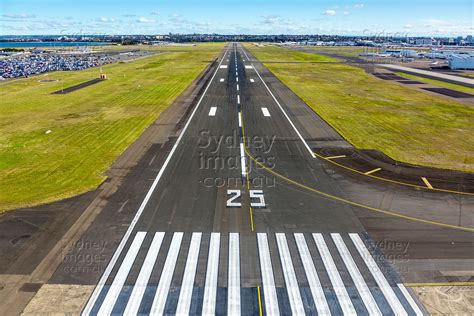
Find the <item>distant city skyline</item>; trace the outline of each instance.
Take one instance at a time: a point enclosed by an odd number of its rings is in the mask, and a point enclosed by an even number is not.
[[[355,1],[308,1],[304,0],[282,1],[277,0],[207,1],[158,1],[140,0],[134,1],[112,0],[95,1],[87,0],[76,3],[54,0],[37,1],[29,0],[3,0],[0,5],[0,35],[36,35],[59,34],[67,35],[93,34],[100,35],[129,34],[204,33],[237,34],[316,34],[410,36],[466,36],[474,33],[473,18],[473,5],[471,0],[457,0],[444,2],[421,0],[417,1],[391,2],[377,0]]]

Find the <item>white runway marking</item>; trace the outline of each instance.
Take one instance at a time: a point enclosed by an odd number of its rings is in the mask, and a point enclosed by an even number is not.
[[[158,255],[162,242],[164,238],[165,234],[164,232],[156,232],[153,239],[134,286],[131,295],[123,315],[137,315],[139,308],[141,302]]]
[[[189,313],[193,291],[198,259],[202,233],[198,232],[199,233],[193,233],[191,240],[187,259],[182,283],[178,302],[177,306],[176,315],[188,315]]]
[[[261,81],[265,86],[267,90],[270,94],[281,110],[287,119],[290,123],[294,130],[305,146],[313,158],[317,158],[313,152],[302,136],[285,111],[279,102],[271,91],[268,86],[263,79],[256,68],[254,68],[255,71]]]
[[[266,117],[270,117],[271,116],[267,108],[265,107],[261,108],[262,111],[264,116]]]
[[[407,315],[407,314],[390,285],[367,249],[364,244],[359,235],[355,233],[348,234],[349,235],[368,268],[388,302],[393,311],[397,315]]]
[[[239,233],[229,233],[229,256],[228,279],[228,302],[227,315],[240,315],[241,311],[240,288],[240,262],[239,239]]]
[[[215,116],[217,109],[217,107],[211,107],[209,112],[209,116]]]
[[[238,114],[238,119],[239,127],[242,127],[242,115],[240,111]]]
[[[94,290],[89,298],[86,305],[80,315],[89,315],[114,267],[121,254],[121,253],[134,229],[155,189],[172,157],[185,133],[191,121],[199,107],[215,77],[219,69],[218,67],[214,73],[195,107],[167,157],[156,177],[148,191],[139,208],[131,222],[127,230],[121,240]],[[222,65],[224,59],[222,58],[218,66]],[[226,52],[228,52],[228,48]]]
[[[161,275],[156,292],[154,298],[150,312],[151,315],[162,315],[164,311],[165,306],[168,295],[171,282],[176,264],[177,259],[183,236],[183,232],[175,232],[172,239]]]
[[[240,143],[240,147],[241,165],[241,171],[242,177],[246,177],[246,163],[244,147],[243,143]]]
[[[331,236],[337,248],[339,253],[342,258],[347,269],[352,278],[357,289],[368,311],[369,315],[382,315],[382,314],[378,307],[376,302],[373,297],[353,259],[340,234],[336,233],[332,233]]]
[[[220,78],[220,82],[224,82],[224,78]]]
[[[202,315],[210,316],[215,314],[216,300],[217,290],[218,270],[219,264],[220,242],[220,233],[211,233],[209,248],[209,252],[207,265],[205,287],[204,291],[203,306]]]
[[[262,277],[263,293],[264,300],[265,304],[266,314],[269,315],[280,315],[277,296],[274,279],[272,266],[268,243],[267,235],[264,233],[257,233],[258,248],[259,254],[260,268]]]
[[[298,283],[291,258],[285,234],[283,233],[276,233],[276,238],[281,262],[287,291],[291,309],[293,315],[305,315],[303,304],[300,293]]]
[[[253,83],[255,82],[254,79],[250,79],[250,82]]]
[[[221,69],[225,69],[229,66],[225,65],[221,65],[220,67]]]
[[[251,65],[245,65],[245,69],[251,69],[254,67]]]
[[[236,76],[238,76],[238,72],[236,70]]]
[[[239,85],[237,83],[236,88],[238,92],[239,90]]]
[[[343,282],[340,276],[337,268],[327,246],[322,234],[313,233],[313,236],[324,265],[329,277],[332,284],[342,310],[344,314],[356,315],[356,312],[353,306],[350,298],[347,292]]]
[[[146,232],[138,232],[135,237],[131,244],[125,257],[115,277],[99,310],[98,314],[103,315],[110,315],[124,284],[132,266],[138,253],[142,243],[146,235]]]
[[[302,262],[308,281],[309,285],[316,308],[319,315],[331,315],[331,313],[323,290],[314,264],[310,253],[305,239],[303,233],[295,233],[294,235],[295,239]]]
[[[409,293],[405,286],[402,284],[397,284],[402,293],[407,300],[410,305],[415,312],[416,315],[419,316],[423,315],[423,313],[412,297]]]
[[[237,95],[237,103],[240,104],[240,95]]]
[[[238,76],[237,78],[236,76],[236,82],[240,81],[239,80]]]

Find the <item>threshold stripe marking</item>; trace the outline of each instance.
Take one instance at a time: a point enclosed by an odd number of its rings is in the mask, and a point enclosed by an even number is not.
[[[297,246],[306,276],[308,280],[309,285],[318,315],[330,315],[331,313],[323,290],[315,267],[309,250],[304,236],[302,233],[295,233],[294,235]]]
[[[162,315],[164,311],[165,306],[168,295],[171,282],[174,272],[178,255],[180,249],[181,243],[184,233],[182,232],[175,232],[172,239],[160,279],[154,298],[150,312],[150,314],[155,315]]]
[[[432,185],[430,183],[427,179],[428,178],[422,177],[421,178],[422,180],[428,188],[433,189]]]
[[[240,288],[240,262],[239,239],[239,233],[229,233],[229,255],[228,278],[228,302],[227,315],[240,315],[241,311]]]
[[[257,237],[259,256],[260,266],[262,279],[265,308],[267,315],[280,315],[278,302],[274,279],[273,271],[272,266],[267,237],[266,233],[257,233]]]
[[[350,233],[349,235],[368,268],[386,299],[396,316],[397,315],[407,315],[407,314],[390,285],[367,249],[364,244],[360,237],[358,233]]]
[[[262,107],[261,109],[263,113],[263,114],[265,117],[269,117],[271,116],[267,108],[266,107]]]
[[[312,235],[317,246],[319,252],[322,259],[327,272],[336,295],[342,310],[344,314],[356,315],[356,312],[354,308],[350,298],[347,292],[344,284],[340,276],[337,268],[332,258],[328,248],[322,234],[318,233],[313,233]]]
[[[125,257],[109,289],[105,298],[100,307],[98,314],[105,315],[109,315],[112,311],[118,297],[126,280],[132,266],[139,251],[143,241],[146,235],[146,232],[137,232],[134,239],[131,244]]]
[[[192,234],[188,255],[187,259],[182,283],[180,291],[178,303],[176,311],[176,315],[188,315],[189,313],[193,291],[199,253],[202,234],[201,232],[197,232]]]
[[[332,233],[331,236],[344,263],[347,268],[350,275],[368,311],[369,315],[382,315],[382,314],[367,285],[351,255],[342,238],[340,234],[336,233]]]
[[[217,289],[218,273],[219,263],[220,241],[220,233],[211,233],[210,241],[209,246],[209,252],[206,273],[205,290],[204,288],[203,306],[202,315],[210,316],[215,314],[216,302]]]
[[[187,121],[161,168],[154,180],[140,206],[133,218],[127,230],[121,240],[101,277],[89,298],[86,305],[80,314],[85,316],[90,314],[103,288],[113,269],[132,233],[154,191],[178,146],[200,105],[219,70],[220,64],[221,66],[225,58],[222,58],[212,76],[204,91],[199,99],[197,104]],[[226,54],[229,50],[227,48]]]
[[[365,175],[369,175],[376,172],[381,170],[383,168],[378,168],[371,170],[364,173]]]
[[[211,107],[209,112],[209,116],[215,116],[217,108],[218,107]]]
[[[143,297],[145,291],[154,266],[165,234],[164,232],[156,232],[139,273],[128,302],[125,310],[123,315],[135,315],[138,313],[139,307]]]
[[[423,313],[410,294],[406,288],[403,284],[397,284],[402,293],[414,311],[417,316],[419,316],[423,315]]]
[[[298,283],[291,258],[285,234],[283,233],[276,233],[276,239],[278,247],[280,258],[283,270],[286,287],[290,304],[291,310],[293,315],[305,315],[303,304],[300,293]]]

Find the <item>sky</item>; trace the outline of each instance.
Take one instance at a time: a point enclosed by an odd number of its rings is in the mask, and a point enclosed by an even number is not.
[[[316,34],[402,36],[447,36],[470,35],[474,33],[472,0],[411,0],[358,0],[336,1],[310,0],[219,0],[163,0],[78,0],[74,1],[60,0],[0,0],[0,35],[46,35],[50,34],[67,35],[93,34],[98,35],[135,34],[201,33],[238,34]]]

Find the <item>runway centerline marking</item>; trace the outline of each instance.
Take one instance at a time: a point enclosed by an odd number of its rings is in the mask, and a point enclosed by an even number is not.
[[[121,240],[108,264],[97,284],[81,314],[82,315],[88,315],[90,314],[95,303],[114,267],[133,230],[141,216],[148,202],[171,159],[192,120],[213,81],[219,70],[225,58],[222,58],[219,64],[197,103],[176,141],[157,175],[129,226]],[[226,52],[228,54],[228,48]]]
[[[237,95],[237,104],[240,104],[240,95]]]
[[[363,174],[368,175],[370,175],[371,174],[379,171],[383,169],[381,168],[375,168],[375,169],[368,171]]]
[[[265,117],[269,117],[271,116],[267,108],[266,107],[262,107],[261,109],[263,113],[263,114]]]
[[[236,87],[236,90],[239,91],[239,85],[237,83]]]
[[[430,182],[429,182],[427,178],[423,177],[421,177],[421,178],[424,183],[429,189],[433,189],[433,187]]]
[[[209,116],[215,116],[217,109],[217,107],[211,107],[209,112]]]

